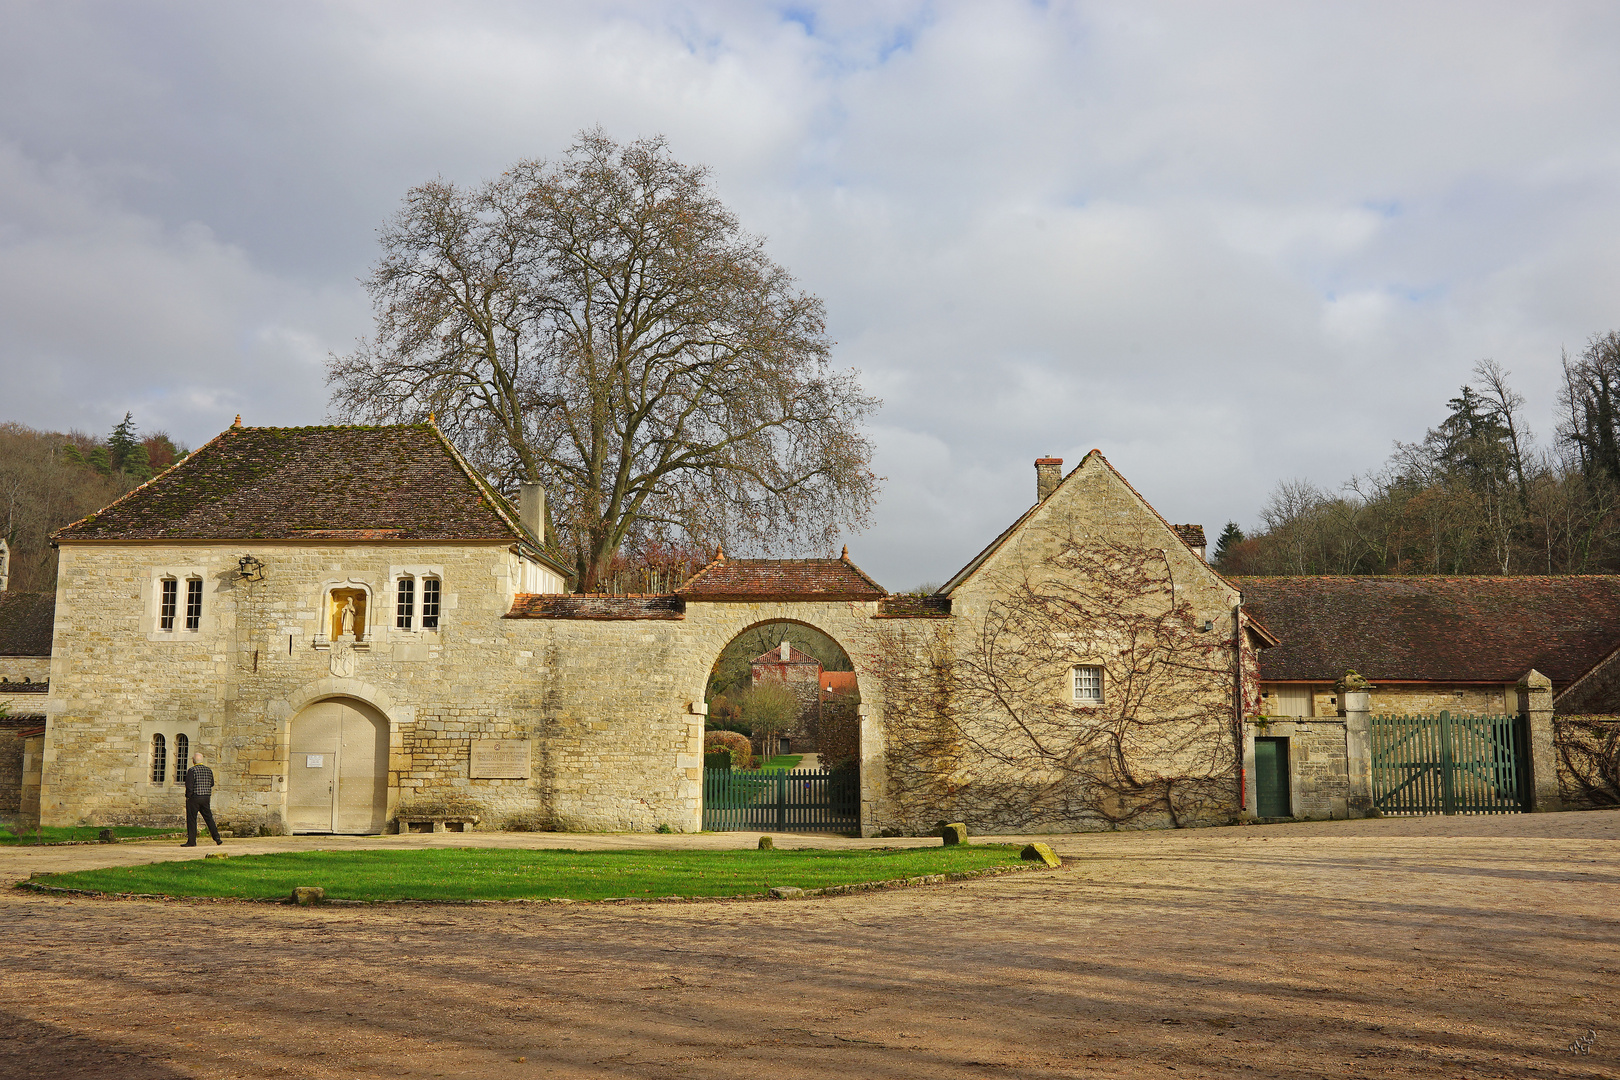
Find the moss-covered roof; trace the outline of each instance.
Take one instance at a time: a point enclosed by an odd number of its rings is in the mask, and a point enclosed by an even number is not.
[[[522,527],[512,507],[471,470],[432,424],[390,426],[232,427],[172,467],[104,509],[56,532],[54,541],[186,540],[517,541],[530,553],[567,573]]]

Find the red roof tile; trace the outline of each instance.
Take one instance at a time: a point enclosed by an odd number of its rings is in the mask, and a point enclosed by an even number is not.
[[[1282,641],[1259,655],[1262,680],[1332,682],[1351,669],[1373,681],[1424,681],[1446,683],[1513,682],[1533,668],[1549,677],[1560,692],[1620,644],[1620,575],[1548,577],[1254,577],[1233,579],[1243,593],[1245,606]]]
[[[859,693],[856,672],[830,671],[823,671],[820,678],[820,683],[823,699],[832,696]]]
[[[712,600],[809,599],[875,601],[887,596],[886,591],[850,561],[846,549],[843,557],[836,559],[729,559],[722,554],[683,584],[676,593],[689,600]]]
[[[751,661],[751,665],[781,665],[785,663],[793,665],[812,665],[820,666],[820,660],[816,657],[800,650],[789,643],[789,658],[786,662],[781,659],[780,647],[774,648],[756,657]]]

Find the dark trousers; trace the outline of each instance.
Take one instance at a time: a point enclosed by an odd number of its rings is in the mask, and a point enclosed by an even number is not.
[[[200,813],[212,838],[217,844],[221,842],[220,834],[215,824],[211,809],[211,796],[196,797],[188,795],[186,800],[188,844],[195,845],[198,837],[197,818]]]

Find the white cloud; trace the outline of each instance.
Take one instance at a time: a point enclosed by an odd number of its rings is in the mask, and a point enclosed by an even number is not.
[[[1304,475],[1329,486],[1380,463],[1394,438],[1418,438],[1483,355],[1512,368],[1543,432],[1551,429],[1559,349],[1619,324],[1620,260],[1610,240],[1620,223],[1620,13],[1602,4],[996,4],[480,4],[37,6],[15,10],[0,46],[0,365],[36,423],[104,428],[127,408],[196,442],[241,410],[275,422],[310,422],[325,413],[322,360],[369,326],[358,278],[374,254],[374,232],[409,186],[435,174],[472,182],[524,156],[558,154],[580,128],[599,123],[621,138],[663,131],[681,158],[710,163],[721,195],[828,306],[841,364],[858,366],[887,405],[874,430],[889,488],[871,531],[851,541],[857,560],[894,587],[947,576],[1029,503],[1033,457],[1101,448],[1167,516],[1217,527],[1231,516],[1247,524],[1277,478]]]

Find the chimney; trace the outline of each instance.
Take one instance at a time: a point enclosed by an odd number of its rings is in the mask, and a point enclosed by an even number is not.
[[[1207,561],[1207,543],[1203,527],[1196,524],[1179,524],[1171,527],[1178,535],[1198,556],[1202,560]]]
[[[786,663],[790,661],[791,651],[790,644],[786,639],[780,643],[780,658],[781,662]]]
[[[1059,458],[1043,457],[1035,461],[1037,476],[1037,502],[1044,501],[1057,487],[1061,481],[1063,460]]]
[[[545,489],[540,483],[520,483],[519,498],[519,516],[521,525],[543,546],[545,542]]]

